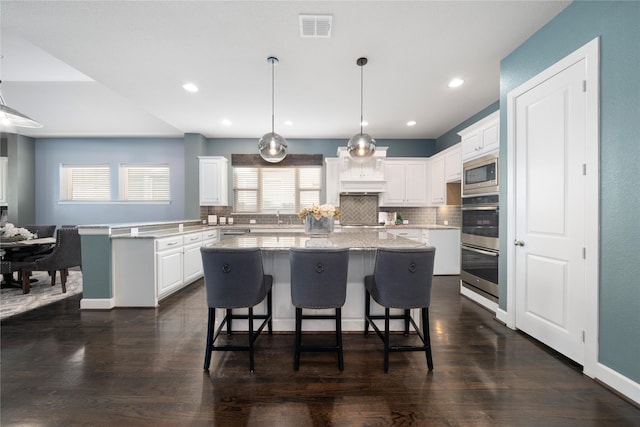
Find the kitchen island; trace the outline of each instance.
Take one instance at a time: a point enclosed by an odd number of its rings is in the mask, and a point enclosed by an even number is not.
[[[325,237],[312,237],[302,233],[283,232],[247,234],[220,242],[215,246],[233,248],[258,247],[262,248],[264,271],[274,277],[272,292],[273,296],[273,331],[295,331],[295,308],[291,305],[289,251],[291,247],[350,248],[346,301],[342,309],[342,327],[344,331],[364,331],[364,276],[373,273],[376,248],[406,248],[425,247],[423,243],[408,239],[382,229],[344,229],[339,232],[333,233]],[[312,320],[303,323],[303,330],[316,331],[332,331],[336,327],[333,320]],[[247,321],[234,321],[234,329],[247,330]],[[391,321],[392,330],[402,330],[403,326],[401,321]],[[383,309],[374,303],[371,310],[375,314],[384,314]],[[265,313],[264,301],[254,309],[256,313]],[[321,315],[323,310],[304,310],[310,314],[316,312]],[[418,313],[414,313],[415,318],[419,319]]]

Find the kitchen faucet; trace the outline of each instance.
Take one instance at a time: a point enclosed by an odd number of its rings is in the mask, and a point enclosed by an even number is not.
[[[279,217],[280,218],[279,210],[276,210],[276,223],[279,227],[281,224]]]

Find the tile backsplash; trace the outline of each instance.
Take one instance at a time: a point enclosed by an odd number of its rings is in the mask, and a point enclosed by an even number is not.
[[[377,224],[377,215],[378,211],[395,212],[400,214],[404,220],[408,220],[409,224],[426,225],[436,224],[443,225],[446,220],[449,226],[461,227],[461,207],[452,205],[435,207],[378,207],[378,195],[341,195],[340,218],[341,223],[346,225],[355,224]],[[275,214],[240,214],[232,212],[232,207],[200,206],[200,220],[206,220],[208,215],[214,215],[234,218],[234,224],[249,224],[251,220],[255,220],[257,224],[276,224],[277,219]],[[282,224],[289,225],[302,223],[296,214],[281,214],[279,218]]]
[[[378,199],[378,194],[366,195],[354,195],[342,194],[340,197],[340,223],[343,225],[377,225]]]

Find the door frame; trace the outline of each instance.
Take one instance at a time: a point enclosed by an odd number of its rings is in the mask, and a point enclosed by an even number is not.
[[[516,320],[516,283],[515,276],[516,259],[515,248],[512,242],[516,239],[515,196],[516,169],[515,128],[515,104],[517,97],[521,95],[581,60],[585,60],[586,72],[586,109],[585,116],[586,132],[585,221],[585,312],[589,314],[585,316],[585,348],[583,373],[592,378],[596,376],[598,366],[599,282],[599,246],[600,224],[599,220],[600,180],[600,153],[599,70],[599,36],[511,91],[507,95],[507,207],[506,267],[507,271],[507,310],[499,316],[511,329],[517,329]]]

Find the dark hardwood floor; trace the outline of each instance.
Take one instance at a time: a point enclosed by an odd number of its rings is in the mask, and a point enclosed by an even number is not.
[[[457,277],[436,277],[430,312],[434,370],[429,374],[423,353],[392,353],[388,375],[383,373],[381,343],[375,335],[347,334],[344,340],[345,371],[339,372],[334,353],[303,353],[299,372],[293,372],[293,334],[262,335],[257,342],[256,371],[249,374],[247,353],[214,353],[210,374],[202,372],[206,325],[206,310],[202,281],[163,301],[159,309],[117,309],[110,311],[79,311],[79,296],[8,319],[1,324],[1,425],[71,426],[76,425],[134,425],[309,426],[640,426],[640,410],[580,373],[580,368],[530,339],[499,324],[490,313],[458,294]]]

